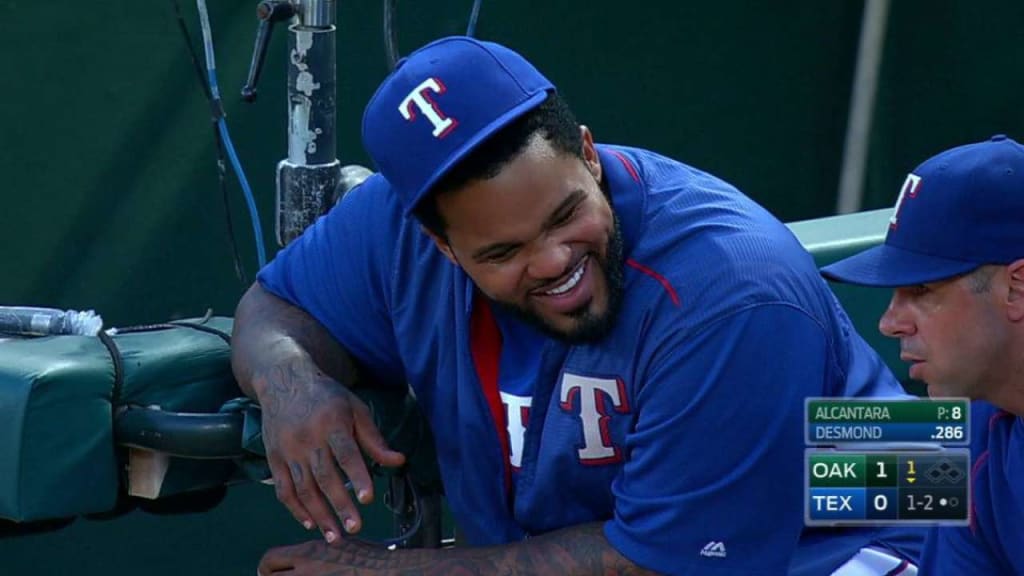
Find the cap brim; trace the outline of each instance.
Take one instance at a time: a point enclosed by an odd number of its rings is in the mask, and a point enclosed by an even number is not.
[[[405,207],[404,213],[407,217],[411,215],[417,205],[429,194],[432,187],[446,175],[448,171],[484,141],[496,132],[524,114],[543,103],[554,88],[550,86],[533,94],[500,116],[480,130],[453,152],[423,184],[413,197],[414,201]]]
[[[899,287],[939,281],[966,273],[978,267],[978,263],[937,257],[896,248],[885,243],[821,268],[821,275],[830,280],[865,286],[882,287]]]

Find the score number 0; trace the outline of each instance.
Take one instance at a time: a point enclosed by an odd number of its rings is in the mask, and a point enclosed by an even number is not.
[[[876,511],[884,511],[888,509],[888,500],[885,494],[876,494],[873,499],[872,505]],[[876,463],[878,467],[877,478],[882,479],[888,478],[885,468],[885,461],[877,461]]]

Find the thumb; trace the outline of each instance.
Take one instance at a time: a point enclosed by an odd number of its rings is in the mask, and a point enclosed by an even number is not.
[[[355,412],[354,425],[356,440],[369,457],[376,462],[387,467],[398,467],[405,463],[406,458],[402,453],[392,450],[387,444],[382,435],[374,423],[369,411],[360,410]]]

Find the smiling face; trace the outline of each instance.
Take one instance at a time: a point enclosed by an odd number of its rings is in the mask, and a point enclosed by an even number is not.
[[[601,165],[589,131],[582,126],[583,158],[555,150],[539,133],[531,137],[524,148],[493,177],[472,180],[457,189],[437,196],[437,208],[446,225],[444,238],[430,234],[439,248],[465,271],[487,297],[554,336],[573,342],[597,340],[611,328],[622,290],[622,255],[621,236],[610,204],[600,185]]]
[[[927,383],[930,396],[960,396],[989,399],[1003,378],[1002,374],[1013,355],[1008,318],[1005,268],[985,267],[974,272],[943,281],[895,289],[889,306],[878,324],[882,333],[900,340],[902,360],[911,363],[910,377]]]

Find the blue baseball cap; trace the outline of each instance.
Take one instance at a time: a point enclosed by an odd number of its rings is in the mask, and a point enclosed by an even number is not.
[[[362,127],[363,143],[377,168],[400,197],[404,214],[408,215],[430,190],[452,167],[495,132],[542,103],[554,88],[553,84],[522,56],[503,46],[462,36],[452,36],[433,41],[401,60],[370,100],[364,112]]]
[[[822,268],[822,273],[827,279],[867,286],[890,287],[908,286],[943,280],[966,273],[986,264],[1008,264],[1024,256],[1024,147],[1004,135],[997,135],[986,141],[952,148],[925,161],[908,175],[899,194],[884,243]]]

